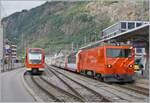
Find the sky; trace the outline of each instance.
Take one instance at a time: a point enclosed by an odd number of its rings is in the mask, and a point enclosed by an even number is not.
[[[15,0],[0,0],[1,5],[0,6],[1,11],[0,9],[1,13],[0,11],[1,15],[1,18],[11,15],[12,13],[22,11],[23,9],[27,9],[28,10],[35,7],[40,5],[46,2],[46,0],[31,0],[33,1],[29,0],[24,1],[22,0],[17,0],[19,1]]]

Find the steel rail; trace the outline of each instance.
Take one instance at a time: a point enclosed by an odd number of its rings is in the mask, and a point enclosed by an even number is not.
[[[75,99],[80,101],[81,102],[85,101],[84,100],[78,96],[66,91],[66,90],[63,89],[58,86],[55,85],[50,82],[44,78],[42,77],[40,77],[40,79],[47,83],[49,85],[56,89],[60,92],[62,92],[62,93],[67,95]]]
[[[138,86],[136,86],[132,84],[127,83],[129,84],[127,85],[120,85],[114,84],[112,85],[117,86],[121,88],[127,89],[132,91],[136,91],[134,92],[147,96],[149,96],[149,89],[140,87]],[[97,80],[101,82],[103,81],[100,79],[94,78],[90,76],[86,75],[80,75],[91,79]],[[111,83],[107,83],[103,82],[103,83],[111,85],[109,84],[113,84]],[[75,73],[78,75],[80,74]],[[58,66],[57,68],[59,68]],[[63,68],[63,70],[64,70],[64,69]]]
[[[77,94],[75,95],[79,98],[83,101],[85,101],[85,98],[81,95],[80,94],[80,93],[71,86],[61,78],[53,71],[48,69],[49,72],[47,73],[52,72],[58,79],[62,80],[60,81],[62,82],[75,94]]]
[[[79,82],[74,80],[65,74],[64,74],[57,70],[52,67],[51,67],[47,65],[50,71],[51,70],[53,70],[58,73],[62,75],[75,83],[86,89],[94,94],[99,97],[100,97],[102,103],[103,102],[112,102],[109,100],[101,94],[92,89],[87,86],[84,85]],[[51,68],[52,69],[50,69],[50,68]]]
[[[61,102],[61,100],[59,99],[51,93],[44,88],[37,82],[33,76],[30,76],[31,79],[34,84],[41,90],[50,98],[54,100],[56,102]],[[25,80],[27,80],[25,76],[26,74],[25,72],[24,75]]]
[[[143,88],[142,87],[139,87],[139,88],[137,87],[138,89],[136,89],[136,87],[133,88],[133,87],[130,86],[130,87],[128,87],[129,85],[118,85],[119,84],[105,83],[104,81],[103,84],[107,84],[108,85],[112,84],[113,87],[110,86],[110,88],[114,89],[115,90],[122,92],[121,90],[114,88],[115,85],[117,87],[117,86],[120,87],[120,89],[122,88],[123,89],[126,90],[126,89],[132,92],[134,92],[143,95],[143,96],[149,96],[149,89]],[[77,74],[77,75],[83,76],[83,77],[87,77],[87,78],[94,79],[95,80],[102,81],[96,78],[92,78],[90,76],[81,75],[73,72],[74,74]],[[119,98],[123,100],[127,100],[119,96],[117,96]],[[132,96],[138,99],[140,98],[135,96],[135,95],[131,95]],[[59,68],[59,67],[54,66],[55,67],[51,66],[51,67],[53,67],[53,68]],[[129,93],[126,93],[127,95],[130,95]],[[107,89],[106,91],[110,92]],[[123,86],[127,86],[127,87],[123,87]],[[64,69],[61,69],[61,70],[64,70]],[[130,85],[133,85],[133,84],[130,84]],[[112,94],[114,94],[113,92]],[[130,88],[132,88],[130,89]],[[121,87],[122,86],[122,87]],[[116,94],[115,95],[116,95]],[[129,100],[128,101],[129,101]]]
[[[122,88],[123,88],[134,91],[137,93],[142,94],[146,96],[149,96],[149,89],[143,88],[138,86],[132,85],[128,84],[130,85],[115,85],[118,86]]]

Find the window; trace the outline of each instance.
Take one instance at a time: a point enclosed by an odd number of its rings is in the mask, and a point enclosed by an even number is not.
[[[40,64],[42,61],[42,54],[34,54],[36,53],[32,54],[34,53],[29,53],[29,63],[32,64]]]
[[[40,49],[29,49],[29,56],[28,54],[29,59],[29,63],[32,64],[40,64],[42,61],[42,50]]]
[[[136,23],[136,27],[141,26],[143,24],[141,23]]]
[[[135,23],[128,23],[128,29],[131,29],[135,28]]]
[[[121,57],[119,58],[123,57],[124,58],[131,57],[132,55],[131,49],[118,49],[112,48],[108,48],[106,51],[106,53],[107,57],[114,58]]]
[[[121,29],[126,29],[126,22],[121,22]]]
[[[136,53],[142,53],[142,49],[140,48],[136,48]]]

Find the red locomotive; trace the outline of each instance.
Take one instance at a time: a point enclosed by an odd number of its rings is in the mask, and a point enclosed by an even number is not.
[[[87,75],[91,75],[94,77],[103,79],[106,82],[129,82],[133,81],[132,77],[134,74],[134,48],[131,46],[99,46],[94,48],[88,49],[79,50],[78,53],[72,53],[68,56],[67,57],[65,64],[65,69],[83,74]],[[59,67],[61,64],[57,61],[58,62],[54,64],[59,64]]]
[[[105,81],[108,82],[112,81],[115,82],[122,81],[126,82],[133,81],[132,77],[134,73],[134,50],[132,46],[100,46],[95,48],[84,50],[79,51],[77,58],[78,58],[77,63],[77,72],[78,72],[82,73],[87,74],[89,71],[91,75],[95,77],[101,78]]]
[[[25,70],[30,71],[33,73],[36,73],[42,71],[40,72],[44,71],[45,64],[45,60],[44,49],[38,48],[27,48],[26,51],[26,57],[25,66],[28,68]]]

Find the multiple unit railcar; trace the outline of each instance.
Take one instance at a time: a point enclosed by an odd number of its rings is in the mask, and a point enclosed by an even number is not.
[[[100,46],[93,48],[89,49],[79,50],[78,53],[72,53],[68,56],[66,58],[64,70],[65,69],[87,75],[92,75],[93,77],[100,78],[107,82],[130,82],[134,80],[132,78],[134,74],[134,48],[131,46]],[[55,65],[61,67],[62,64],[59,64],[58,59],[56,63],[55,61]]]
[[[27,69],[26,70],[33,73],[43,72],[45,69],[44,70],[45,66],[45,60],[44,49],[38,48],[27,48],[26,51],[26,58],[25,65]]]

